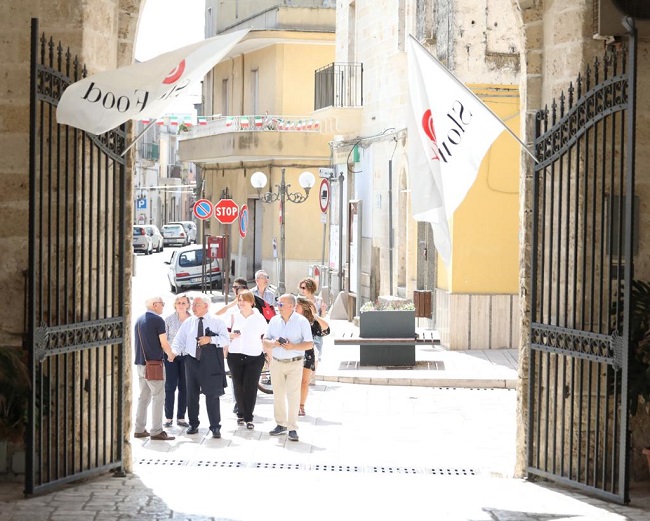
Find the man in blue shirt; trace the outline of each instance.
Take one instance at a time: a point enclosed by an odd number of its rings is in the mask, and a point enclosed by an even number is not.
[[[270,365],[271,379],[273,383],[274,413],[276,427],[268,433],[272,436],[277,436],[288,432],[288,440],[293,441],[298,441],[297,422],[300,400],[300,391],[302,376],[304,352],[313,348],[313,339],[309,322],[305,317],[295,312],[296,298],[293,294],[283,294],[278,301],[279,314],[272,318],[264,338],[264,347],[272,351],[272,359]]]
[[[164,401],[164,380],[149,380],[145,379],[146,360],[162,361],[165,352],[171,362],[175,357],[168,342],[166,334],[165,323],[161,316],[165,304],[160,296],[148,298],[145,302],[147,310],[136,322],[134,331],[135,347],[135,363],[139,380],[140,392],[137,406],[134,437],[139,438],[150,437],[151,440],[172,440],[176,438],[168,435],[162,428],[162,420]],[[147,412],[150,402],[152,406],[152,426],[150,434],[146,429]]]
[[[213,438],[221,438],[220,423],[221,418],[219,397],[224,394],[224,389],[227,385],[226,378],[223,347],[229,346],[230,340],[225,322],[216,316],[208,314],[210,302],[209,297],[201,295],[194,298],[192,304],[193,315],[183,322],[172,344],[172,351],[177,355],[186,355],[185,362],[186,385],[189,427],[186,434],[197,434],[199,424],[199,400],[201,391],[206,397],[206,407]]]

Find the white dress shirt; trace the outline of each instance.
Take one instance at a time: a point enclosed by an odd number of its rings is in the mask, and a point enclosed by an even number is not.
[[[196,358],[197,335],[198,331],[199,317],[193,315],[183,322],[172,344],[172,351],[177,355],[183,355],[187,354]],[[203,317],[203,324],[204,336],[208,336],[207,333],[208,327],[213,334],[211,343],[221,347],[228,346],[230,343],[229,336],[225,322],[220,318],[216,316],[207,314]]]
[[[240,311],[234,314],[234,319],[232,331],[240,330],[241,336],[232,339],[228,352],[242,354],[250,356],[259,356],[262,352],[262,336],[266,333],[268,325],[265,318],[257,309],[253,308],[253,313],[248,317],[244,317]]]

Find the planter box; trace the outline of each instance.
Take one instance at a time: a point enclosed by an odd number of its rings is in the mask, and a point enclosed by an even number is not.
[[[360,338],[365,341],[360,342],[360,366],[415,366],[415,310],[387,310],[385,311],[366,311],[360,314]],[[371,339],[378,339],[377,343],[373,343]],[[396,339],[393,344],[389,339]]]
[[[415,310],[386,310],[384,311],[366,311],[360,314],[360,337],[365,338],[415,338]]]

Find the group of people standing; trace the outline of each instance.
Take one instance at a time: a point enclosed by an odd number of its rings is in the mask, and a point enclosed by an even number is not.
[[[316,294],[317,282],[308,276],[299,282],[299,297],[286,293],[277,299],[268,286],[269,276],[262,269],[255,274],[256,287],[249,291],[246,279],[236,278],[232,286],[237,298],[213,315],[209,315],[210,298],[200,295],[191,300],[186,294],[177,295],[174,302],[175,311],[164,320],[161,316],[165,304],[159,296],[146,300],[147,312],[137,320],[135,328],[135,357],[140,387],[134,437],[139,438],[149,437],[154,440],[171,440],[175,438],[162,429],[172,427],[176,415],[176,425],[187,428],[186,434],[197,434],[199,425],[199,398],[201,391],[205,396],[210,430],[214,438],[221,438],[221,415],[219,398],[227,385],[224,359],[228,364],[232,379],[238,425],[252,431],[258,383],[264,364],[268,363],[274,390],[274,413],[276,427],[268,433],[274,437],[286,433],[289,440],[298,442],[297,417],[304,416],[310,381],[322,353],[322,337],[329,333],[329,327],[324,318],[326,306]],[[144,367],[147,360],[164,360],[165,380],[146,380]],[[152,432],[146,430],[147,409],[152,404]],[[165,419],[162,423],[163,403]]]

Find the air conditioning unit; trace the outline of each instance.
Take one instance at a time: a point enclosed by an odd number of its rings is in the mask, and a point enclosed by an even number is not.
[[[622,23],[622,21],[626,15],[617,7],[615,0],[593,0],[593,37],[597,39],[609,39],[616,36],[623,36],[628,33]],[[650,21],[636,19],[637,31],[640,38],[645,39],[650,38]]]

